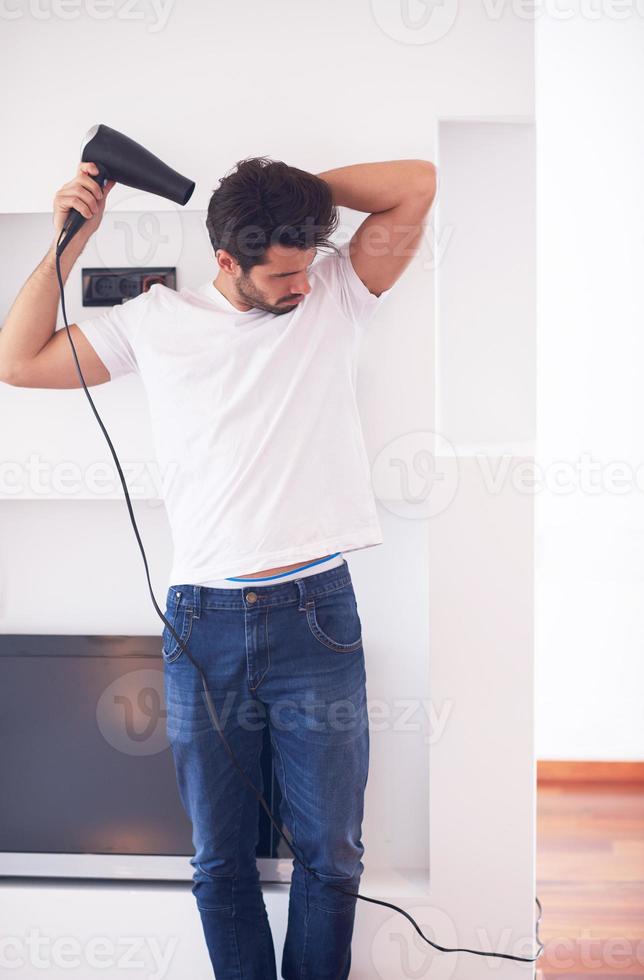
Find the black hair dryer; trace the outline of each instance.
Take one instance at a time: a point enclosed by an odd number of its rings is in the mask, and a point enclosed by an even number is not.
[[[195,183],[174,170],[145,148],[125,135],[103,124],[91,127],[82,143],[81,158],[82,162],[94,162],[100,171],[97,175],[91,175],[102,189],[110,179],[136,189],[156,194],[184,206],[194,191]],[[56,254],[60,255],[87,218],[72,208],[63,229],[64,237],[57,245]]]

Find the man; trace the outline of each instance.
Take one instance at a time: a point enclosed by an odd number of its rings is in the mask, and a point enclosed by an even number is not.
[[[218,266],[216,279],[176,292],[160,284],[122,305],[69,327],[88,387],[136,371],[145,385],[160,471],[174,474],[163,490],[175,547],[165,612],[182,644],[165,627],[162,646],[168,731],[182,803],[193,825],[193,891],[217,980],[274,980],[275,954],[255,860],[258,826],[258,801],[233,765],[209,717],[198,671],[184,652],[185,643],[204,672],[229,745],[251,781],[262,791],[259,761],[263,727],[268,724],[282,798],[281,817],[306,868],[294,861],[282,969],[285,980],[344,980],[349,974],[356,899],[363,868],[361,830],[369,751],[366,681],[361,624],[345,552],[382,543],[355,395],[356,360],[361,331],[413,257],[437,189],[434,164],[416,159],[345,166],[315,175],[264,157],[241,160],[211,196],[206,223]],[[56,194],[54,205],[55,242],[17,295],[0,335],[0,379],[20,387],[77,388],[80,383],[65,331],[54,331],[59,294],[55,266],[55,243],[72,206],[88,218],[61,257],[63,282],[101,220],[112,181],[102,191],[90,177],[96,165],[82,162],[75,177]],[[338,221],[338,205],[369,213],[349,241],[337,249],[330,240]],[[320,246],[332,250],[315,261]]]

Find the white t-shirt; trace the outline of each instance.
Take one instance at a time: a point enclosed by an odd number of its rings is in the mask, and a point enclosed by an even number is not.
[[[389,288],[378,297],[368,291],[353,268],[346,241],[339,254],[318,254],[310,272],[311,291],[290,312],[278,315],[254,308],[242,313],[209,280],[197,287],[175,291],[158,283],[132,300],[77,323],[114,379],[130,372],[138,373],[145,387],[174,549],[169,585],[197,584],[383,543],[356,399],[356,367],[361,328],[390,292]]]

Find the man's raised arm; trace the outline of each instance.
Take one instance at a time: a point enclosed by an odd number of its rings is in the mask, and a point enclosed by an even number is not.
[[[316,174],[330,186],[334,205],[370,213],[354,233],[350,242],[350,255],[352,264],[357,274],[369,291],[377,296],[394,285],[417,251],[425,220],[435,198],[437,186],[437,173],[435,165],[429,161],[414,159],[394,161],[355,164]]]
[[[90,236],[97,230],[103,215],[106,197],[115,181],[109,181],[103,192],[89,174],[98,172],[94,164],[82,162],[79,166],[76,176],[58,191],[54,200],[53,218],[55,238],[47,253],[21,288],[0,331],[0,381],[19,387],[58,388],[75,388],[81,386],[66,331],[56,331],[56,316],[60,295],[55,256],[56,242],[72,208],[78,210],[87,219],[60,257],[60,272],[64,284]],[[75,323],[69,327],[85,381],[89,386],[109,381],[111,375]]]

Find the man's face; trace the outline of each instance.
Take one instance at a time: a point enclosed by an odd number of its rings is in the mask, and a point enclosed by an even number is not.
[[[311,290],[308,274],[317,251],[315,247],[304,250],[277,244],[270,246],[265,255],[266,263],[254,266],[246,276],[242,271],[234,281],[239,299],[253,307],[278,315],[287,313],[294,309]]]

